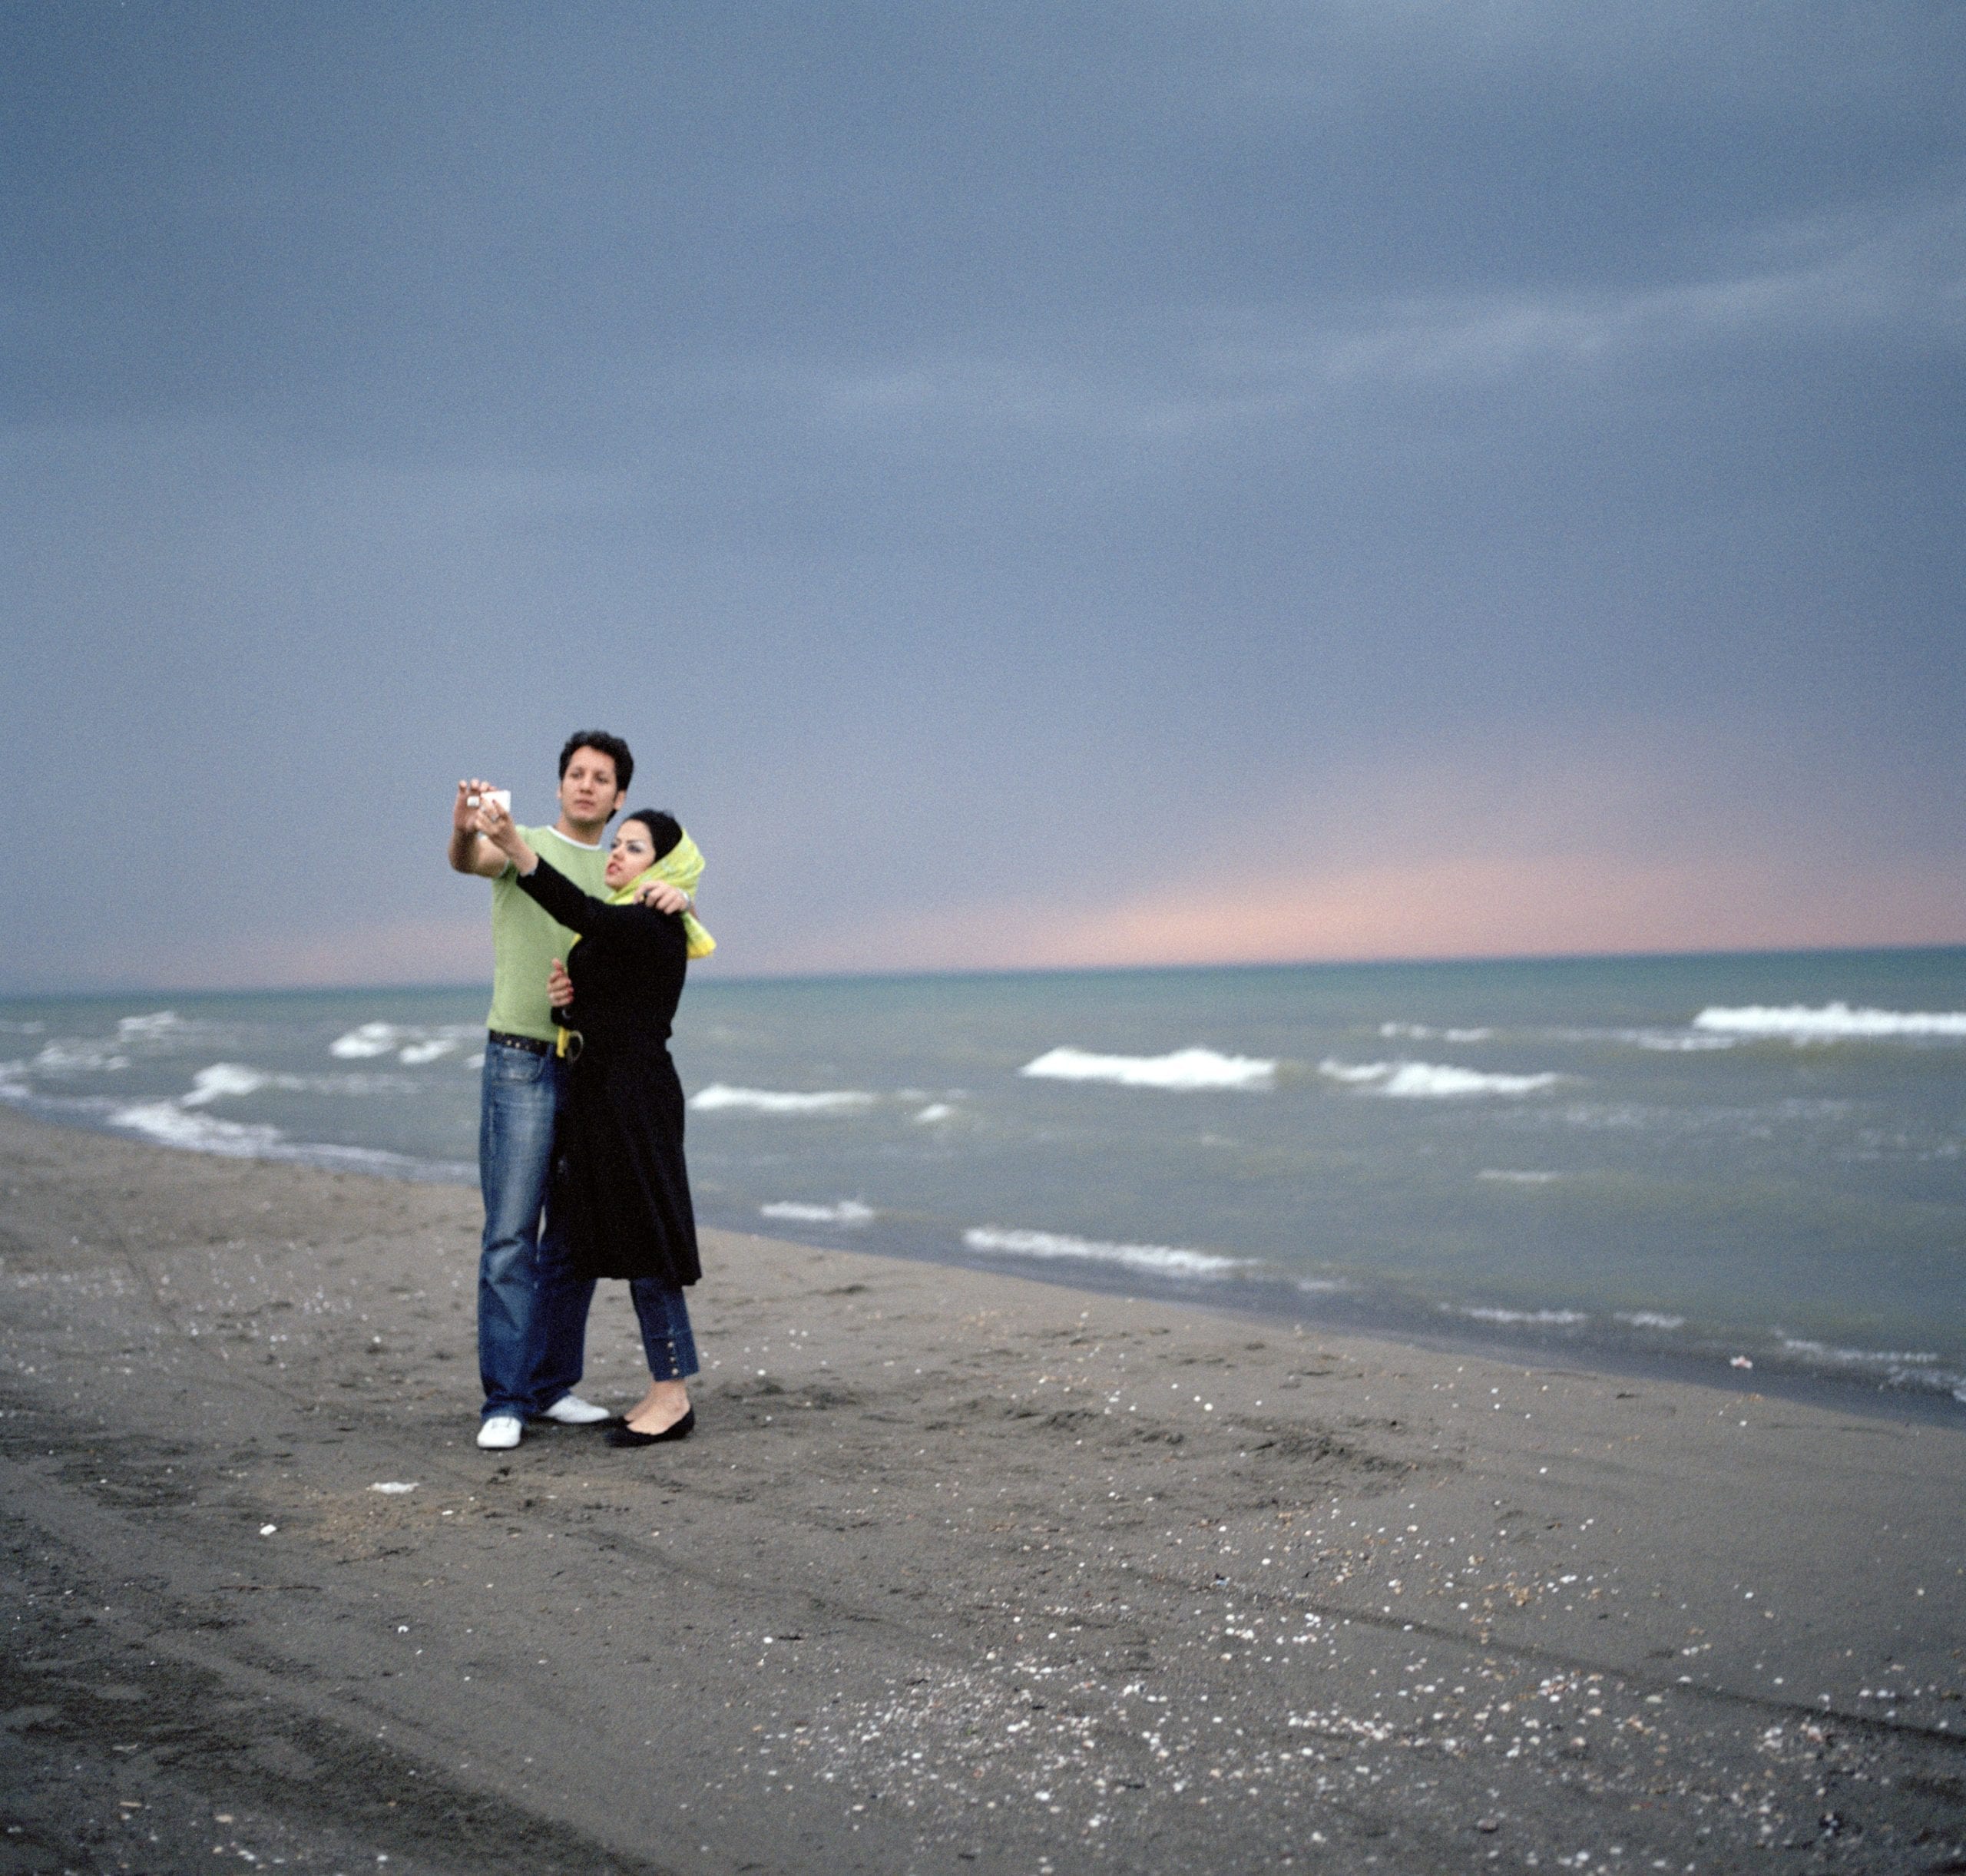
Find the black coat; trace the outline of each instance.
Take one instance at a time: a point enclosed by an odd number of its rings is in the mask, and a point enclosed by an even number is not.
[[[682,1090],[667,1046],[687,969],[687,941],[680,918],[638,905],[613,906],[584,893],[544,861],[518,883],[555,920],[581,935],[566,961],[575,995],[565,1020],[583,1038],[558,1113],[548,1205],[583,1276],[658,1279],[674,1288],[695,1283],[701,1273],[683,1152],[684,1106]]]

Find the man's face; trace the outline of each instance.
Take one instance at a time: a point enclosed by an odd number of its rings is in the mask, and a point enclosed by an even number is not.
[[[593,826],[603,825],[619,809],[624,792],[617,785],[614,759],[604,753],[584,746],[573,752],[561,781],[558,797],[562,812],[571,822]]]

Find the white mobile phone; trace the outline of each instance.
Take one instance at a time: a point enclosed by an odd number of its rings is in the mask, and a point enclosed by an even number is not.
[[[486,792],[482,796],[474,795],[467,796],[467,806],[477,806],[488,803],[495,804],[505,813],[510,815],[511,798],[511,791],[505,789],[493,789]]]

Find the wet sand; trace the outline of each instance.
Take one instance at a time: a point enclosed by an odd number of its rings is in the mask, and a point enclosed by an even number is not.
[[[707,1239],[697,1438],[672,1448],[615,1453],[591,1432],[540,1428],[514,1454],[478,1453],[473,1318],[478,1209],[470,1193],[160,1150],[0,1115],[0,1559],[8,1625],[0,1714],[0,1871],[210,1869],[245,1861],[320,1872],[886,1871],[1966,1869],[1966,1432],[1681,1385],[1518,1365],[722,1232]],[[641,1385],[624,1289],[602,1287],[584,1391],[625,1405]]]

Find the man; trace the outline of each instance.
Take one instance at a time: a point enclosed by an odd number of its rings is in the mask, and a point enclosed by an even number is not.
[[[519,890],[505,856],[475,830],[475,801],[491,785],[475,779],[459,782],[448,854],[453,870],[492,879],[495,981],[482,1078],[479,1158],[485,1214],[478,1286],[478,1344],[484,1401],[477,1444],[491,1451],[517,1447],[528,1416],[579,1426],[609,1421],[612,1415],[572,1392],[583,1368],[585,1324],[594,1285],[574,1275],[551,1214],[542,1226],[554,1127],[564,1076],[548,994],[548,971],[575,938]],[[604,897],[603,831],[621,805],[634,770],[632,754],[621,738],[598,730],[576,732],[559,755],[558,818],[551,826],[520,829],[525,840],[584,892]],[[651,881],[642,895],[666,913],[687,908],[689,897],[674,887]]]

